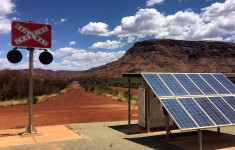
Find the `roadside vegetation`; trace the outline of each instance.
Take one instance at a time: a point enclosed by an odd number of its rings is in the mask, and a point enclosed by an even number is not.
[[[128,97],[128,82],[127,78],[118,78],[96,77],[65,77],[43,76],[35,76],[34,79],[34,98],[32,102],[37,103],[45,101],[49,98],[54,96],[57,94],[63,93],[71,83],[75,82],[79,84],[87,92],[93,92],[97,94],[104,95],[109,98],[118,100],[119,101],[127,101]],[[8,106],[22,104],[28,104],[28,93],[29,89],[28,80],[28,75],[16,70],[2,70],[0,73],[0,106]],[[142,78],[131,78],[131,100],[136,101],[138,97],[137,96],[138,91],[137,90],[139,86],[146,85]]]
[[[79,81],[80,85],[84,88],[86,92],[93,92],[95,93],[104,95],[109,98],[118,100],[119,101],[127,101],[128,95],[128,82],[127,78],[110,78],[92,77],[89,77],[85,78],[80,78]],[[133,78],[131,81],[131,88],[137,90],[139,86],[144,84],[143,79],[139,78]],[[137,96],[136,92],[131,91],[131,100],[137,101]],[[116,87],[120,87],[121,91],[120,89]]]
[[[29,86],[28,75],[16,70],[4,70],[0,71],[0,101],[4,102],[8,101],[9,103],[16,104],[22,104],[27,103]],[[39,101],[43,101],[44,98],[45,100],[45,95],[52,95],[58,93],[67,87],[67,86],[72,82],[67,79],[56,77],[35,77],[34,80],[34,103],[36,103]]]

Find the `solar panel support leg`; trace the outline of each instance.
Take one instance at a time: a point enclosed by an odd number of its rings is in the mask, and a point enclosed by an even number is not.
[[[149,89],[151,88],[147,87],[147,97],[146,101],[147,99],[146,103],[147,101],[146,110],[147,114],[146,115],[146,121],[147,123],[146,126],[148,134],[150,131],[149,116],[150,112],[149,114],[150,111],[149,108],[150,110],[149,100],[149,96],[150,98],[149,93]]]
[[[217,134],[220,134],[220,127],[217,127]]]
[[[198,130],[198,142],[199,150],[202,150],[202,131],[200,130]]]
[[[132,79],[128,78],[128,124],[130,127],[131,123],[131,94],[130,91],[131,93],[130,88],[131,80]]]
[[[169,140],[169,131],[170,133],[169,124],[169,115],[166,115],[166,140]]]

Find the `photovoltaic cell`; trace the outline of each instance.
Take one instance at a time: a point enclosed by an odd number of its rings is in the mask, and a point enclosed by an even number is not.
[[[151,73],[142,73],[142,75],[156,95],[157,95],[164,107],[169,113],[176,123],[178,127],[182,130],[203,128],[206,127],[221,126],[235,124],[235,96],[232,94],[235,94],[235,85],[230,81],[222,74],[179,74],[161,73],[157,74]],[[179,98],[175,98],[176,95]]]
[[[222,74],[212,74],[212,76],[213,76],[227,89],[233,94],[235,94],[235,85],[228,79]]]
[[[210,119],[202,110],[196,103],[192,98],[180,98],[178,99],[185,108],[197,123],[200,127],[213,126],[215,125]]]
[[[197,74],[187,74],[187,75],[200,89],[204,94],[217,94],[203,79]]]
[[[179,83],[174,77],[172,74],[159,74],[162,79],[167,85],[174,94],[175,95],[177,96],[182,95],[189,95],[183,88]]]
[[[209,99],[213,102],[216,107],[227,117],[230,122],[235,123],[235,112],[224,100],[220,97],[210,97]]]
[[[170,92],[161,80],[156,74],[143,74],[144,77],[148,83],[150,85],[157,95],[158,96],[172,96],[172,94]]]
[[[230,123],[217,108],[205,97],[201,98],[194,98],[195,100],[207,114],[217,125],[221,125],[230,124]]]
[[[203,95],[203,94],[190,79],[184,74],[174,74],[174,75],[177,79],[184,87],[190,94],[191,95]]]
[[[166,109],[170,114],[179,127],[181,129],[194,128],[198,128],[198,127],[190,117],[187,113],[182,107],[176,99],[160,99],[162,103]]]
[[[230,94],[230,92],[223,87],[211,74],[200,74],[201,77],[215,90],[217,90],[215,91],[219,94]]]
[[[231,96],[225,96],[227,97],[222,97],[235,111],[235,97]]]

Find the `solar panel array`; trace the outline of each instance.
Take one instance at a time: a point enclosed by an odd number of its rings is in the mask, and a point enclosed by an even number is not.
[[[142,75],[153,91],[158,97],[165,108],[173,118],[179,128],[182,130],[198,129],[212,127],[217,127],[231,125],[235,125],[235,85],[228,79],[222,74],[217,73],[213,74],[183,74],[178,73],[174,74],[166,73],[142,73]]]

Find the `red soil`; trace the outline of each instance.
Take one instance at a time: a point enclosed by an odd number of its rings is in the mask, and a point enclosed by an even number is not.
[[[49,99],[48,101],[38,104],[34,104],[34,122],[35,126],[55,125],[75,123],[94,122],[119,121],[123,120],[123,121],[127,120],[128,113],[127,108],[127,103],[113,100],[109,99],[104,96],[86,92],[82,89],[69,89],[68,91],[62,94]],[[28,105],[17,105],[19,106],[3,107],[0,108],[0,129],[4,129],[17,128],[27,127],[28,123]],[[137,110],[135,110],[132,116],[132,119],[137,119]]]

